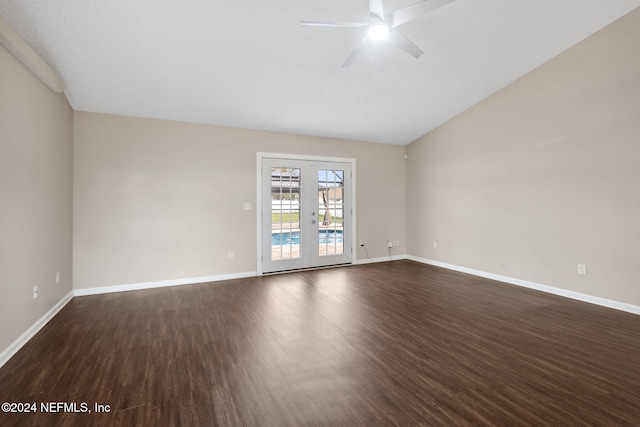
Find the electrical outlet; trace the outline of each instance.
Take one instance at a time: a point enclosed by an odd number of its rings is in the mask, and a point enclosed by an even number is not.
[[[228,259],[230,260],[234,258],[234,253],[233,251],[229,251],[228,254]]]
[[[387,242],[387,246],[388,248],[392,248],[393,246],[393,242],[389,240]]]
[[[362,240],[361,242],[360,240],[359,245],[361,247],[365,246],[365,244]]]
[[[586,264],[578,264],[577,274],[580,275],[586,276],[587,274],[587,268]]]
[[[61,276],[60,272],[57,272],[56,275],[56,283],[60,283],[61,277]]]
[[[249,211],[253,208],[252,207],[251,203],[246,202],[245,204],[244,202],[244,209],[245,211]]]
[[[438,243],[434,241],[433,244],[433,248],[436,249],[437,249],[438,245]]]
[[[400,245],[400,241],[396,241],[395,244],[396,247],[399,247]]]
[[[38,298],[39,292],[39,288],[37,285],[33,287],[33,299],[34,299]]]

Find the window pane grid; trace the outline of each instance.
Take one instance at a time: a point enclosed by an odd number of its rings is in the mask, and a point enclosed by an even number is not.
[[[319,256],[323,256],[343,254],[344,252],[343,232],[344,204],[343,196],[344,182],[344,171],[340,170],[335,170],[323,169],[318,171],[318,212],[320,212],[319,221],[318,239],[319,243],[318,251]]]
[[[272,261],[300,258],[300,230],[299,226],[300,214],[299,194],[300,190],[300,168],[275,167],[271,169],[272,228],[271,257]]]

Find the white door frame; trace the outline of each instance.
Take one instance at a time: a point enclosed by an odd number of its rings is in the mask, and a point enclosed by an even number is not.
[[[356,260],[356,241],[357,243],[356,231],[356,159],[351,158],[328,157],[303,155],[275,153],[257,152],[256,175],[256,186],[257,190],[256,199],[256,210],[257,238],[256,242],[257,252],[257,275],[263,275],[263,269],[262,260],[263,258],[262,248],[262,160],[266,158],[273,159],[312,161],[350,163],[352,172],[351,189],[352,223],[351,221],[352,233],[351,232],[352,239],[351,246],[352,248],[350,264],[355,264]]]

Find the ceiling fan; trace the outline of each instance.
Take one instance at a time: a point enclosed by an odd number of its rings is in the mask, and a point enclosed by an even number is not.
[[[384,13],[383,0],[369,0],[369,7],[370,17],[369,22],[365,23],[333,21],[301,21],[301,25],[308,26],[358,28],[368,27],[367,35],[351,53],[342,66],[344,68],[348,67],[370,41],[386,41],[404,50],[415,58],[420,57],[424,52],[396,28],[430,11],[450,3],[455,0],[424,0],[389,13]]]

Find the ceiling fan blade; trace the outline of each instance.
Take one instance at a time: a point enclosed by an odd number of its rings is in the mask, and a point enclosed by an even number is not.
[[[391,28],[395,28],[420,16],[432,10],[436,9],[456,0],[424,0],[406,7],[399,9],[388,14],[391,24]]]
[[[368,23],[341,22],[342,21],[301,21],[301,25],[305,26],[328,27],[333,27],[356,28],[360,28],[365,27],[369,25]]]
[[[350,66],[350,65],[357,56],[361,53],[365,46],[369,38],[366,36],[351,53],[349,56],[342,65],[342,68],[346,68]]]
[[[370,15],[374,15],[380,19],[380,20],[384,20],[383,0],[369,0],[369,5]]]
[[[420,49],[403,34],[398,30],[396,29],[389,32],[386,40],[392,44],[400,48],[411,55],[415,58],[419,58],[424,52]]]

